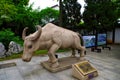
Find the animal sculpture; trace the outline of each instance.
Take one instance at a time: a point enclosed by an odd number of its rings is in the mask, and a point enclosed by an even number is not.
[[[58,67],[59,65],[58,59],[55,57],[55,53],[58,49],[62,48],[61,49],[69,48],[72,49],[72,55],[70,56],[75,57],[75,50],[79,50],[81,51],[80,58],[80,59],[84,59],[85,46],[81,46],[81,41],[83,41],[81,36],[77,33],[67,29],[65,29],[61,27],[55,25],[51,23],[49,23],[47,24],[43,27],[42,27],[38,25],[35,27],[38,27],[38,30],[32,34],[31,34],[27,36],[26,35],[26,30],[29,28],[24,28],[22,35],[22,37],[24,41],[23,47],[24,45],[23,53],[22,57],[23,61],[29,62],[31,59],[34,52],[34,51],[39,50],[46,50],[44,49],[48,50],[49,61],[48,59],[48,61],[52,63],[51,67]]]

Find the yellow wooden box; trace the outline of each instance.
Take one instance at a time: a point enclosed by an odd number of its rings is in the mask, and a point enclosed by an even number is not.
[[[81,80],[88,80],[94,77],[98,76],[98,73],[96,69],[87,61],[82,61],[80,62],[79,62],[75,64],[72,65],[72,75],[77,78]]]

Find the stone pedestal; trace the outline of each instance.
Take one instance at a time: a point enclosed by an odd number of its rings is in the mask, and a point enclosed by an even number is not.
[[[72,66],[72,64],[74,64],[78,62],[81,62],[78,57],[73,57],[75,58],[71,57],[63,57],[65,58],[60,58],[58,59],[59,65],[60,66],[56,68],[52,68],[51,65],[52,64],[47,61],[45,61],[41,62],[41,65],[45,68],[51,72],[56,72],[60,71],[71,68]]]

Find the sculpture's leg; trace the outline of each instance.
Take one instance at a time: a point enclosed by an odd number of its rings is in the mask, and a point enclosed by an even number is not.
[[[82,49],[81,47],[80,60],[85,60],[84,56],[85,56],[85,48]],[[81,46],[82,47],[82,46]]]
[[[75,44],[77,49],[81,51],[80,56],[80,60],[84,60],[84,55],[85,57],[84,51],[85,53],[85,47],[83,46],[81,46],[80,41],[79,39],[75,37]]]
[[[71,57],[75,57],[75,49],[72,49],[72,53]]]
[[[85,60],[84,56],[85,56],[84,52],[85,54],[85,47],[81,46],[80,46],[76,49],[80,50],[80,58],[78,59],[83,60]]]
[[[49,49],[48,54],[51,64],[52,63],[51,67],[58,67],[59,65],[58,61],[54,54],[55,54],[55,53],[59,48],[60,47],[56,44],[53,44],[51,48]]]

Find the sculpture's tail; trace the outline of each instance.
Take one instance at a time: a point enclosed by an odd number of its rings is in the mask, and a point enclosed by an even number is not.
[[[84,46],[84,41],[81,35],[82,34],[77,33],[78,37],[79,36],[81,44],[81,46]]]

